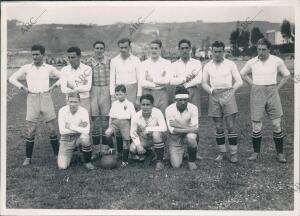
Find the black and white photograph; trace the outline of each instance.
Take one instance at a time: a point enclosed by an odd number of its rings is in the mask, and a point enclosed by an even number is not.
[[[77,1],[71,2],[29,1],[1,2],[1,215],[256,215],[300,215],[299,208],[300,187],[299,182],[299,110],[300,73],[298,40],[300,15],[300,1],[273,1]]]

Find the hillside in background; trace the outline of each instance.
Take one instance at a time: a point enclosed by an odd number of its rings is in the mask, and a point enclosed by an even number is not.
[[[130,36],[130,24],[119,23],[111,25],[100,26],[96,25],[69,25],[49,24],[33,25],[31,29],[23,34],[21,29],[23,24],[15,20],[12,20],[8,22],[7,34],[8,50],[12,51],[21,50],[27,50],[34,43],[39,43],[45,45],[48,52],[56,53],[63,52],[70,46],[79,46],[83,51],[87,51],[91,50],[93,42],[97,40],[103,40],[107,45],[107,49],[113,52],[117,47],[117,41],[122,37],[128,37],[132,39],[134,45],[139,49],[141,49],[151,40],[158,37],[162,40],[165,48],[168,49],[172,49],[176,48],[178,41],[183,38],[190,39],[195,47],[201,47],[203,40],[209,37],[211,42],[215,40],[219,40],[224,41],[226,45],[230,45],[229,40],[230,34],[232,30],[236,29],[236,22],[218,23],[205,23],[201,21],[181,23],[149,23],[141,24]],[[260,28],[261,32],[265,33],[267,30],[280,28],[280,23],[272,23],[264,21],[256,21],[249,25],[250,29],[255,26]]]

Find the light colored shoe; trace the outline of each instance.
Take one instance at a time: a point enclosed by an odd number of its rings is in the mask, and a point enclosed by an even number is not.
[[[225,157],[225,153],[221,153],[213,160],[217,162],[218,162],[222,161]]]
[[[93,164],[89,162],[90,163],[84,163],[85,168],[89,170],[95,170],[95,166]]]
[[[27,166],[31,164],[31,158],[26,158],[23,163],[22,165],[25,166]]]
[[[255,152],[254,151],[248,159],[250,161],[254,161],[258,159],[259,157],[259,153]]]
[[[122,161],[121,166],[121,168],[123,168],[127,167],[128,163],[129,162],[126,162]]]
[[[192,170],[190,171],[195,170],[197,169],[197,166],[195,162],[188,162],[188,166],[189,170]]]
[[[230,162],[235,163],[239,162],[238,161],[238,159],[237,154],[231,154],[230,157]]]
[[[278,162],[282,163],[286,163],[287,162],[283,154],[282,153],[278,153],[280,154],[277,154],[277,158]]]
[[[202,160],[204,158],[202,157],[197,153],[196,158],[196,160]]]
[[[159,160],[156,164],[156,168],[155,169],[156,171],[160,171],[164,169],[164,164],[160,161]]]

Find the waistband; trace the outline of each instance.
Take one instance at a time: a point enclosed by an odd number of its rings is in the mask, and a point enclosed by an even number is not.
[[[167,88],[165,87],[159,87],[151,88],[147,88],[143,87],[143,89],[148,91],[161,90],[167,90]]]
[[[60,139],[63,140],[73,140],[80,136],[80,134],[78,133],[74,133],[76,134],[62,134]]]
[[[49,94],[50,92],[51,91],[46,91],[44,92],[29,92],[28,95],[38,95]]]

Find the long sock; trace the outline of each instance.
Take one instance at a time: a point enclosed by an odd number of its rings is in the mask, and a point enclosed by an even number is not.
[[[261,145],[262,135],[261,131],[257,132],[253,132],[252,134],[252,138],[253,148],[255,153],[259,153],[260,151]]]
[[[156,143],[154,144],[154,148],[156,155],[156,160],[158,161],[162,161],[164,156],[164,144],[163,142],[161,143]]]
[[[82,151],[83,155],[84,163],[88,163],[91,162],[92,151],[87,151],[89,152]]]
[[[282,131],[280,132],[273,132],[273,138],[275,145],[277,153],[283,153],[283,138],[284,136]]]
[[[217,131],[215,135],[217,144],[219,149],[219,151],[224,153],[226,152],[225,141],[225,134],[223,130],[222,132],[218,133]]]
[[[50,141],[53,151],[54,155],[56,156],[58,155],[59,147],[59,142],[57,136],[58,135],[53,135],[55,136],[50,136]]]
[[[196,159],[197,147],[188,147],[187,150],[188,150],[189,162],[195,162]]]
[[[93,145],[99,145],[100,143],[100,134],[92,134],[92,139]]]
[[[123,140],[121,136],[116,136],[117,148],[117,150],[119,153],[122,152],[123,148]]]
[[[25,139],[26,145],[26,156],[27,158],[31,158],[32,156],[34,144],[34,139],[35,139],[34,137],[30,138],[26,137]]]
[[[129,150],[130,149],[123,149],[122,154],[122,161],[127,162],[128,162]]]

